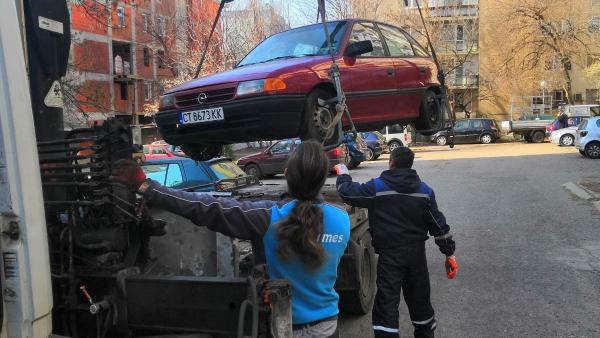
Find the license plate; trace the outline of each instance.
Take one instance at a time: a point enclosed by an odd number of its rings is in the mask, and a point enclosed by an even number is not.
[[[224,120],[224,113],[222,107],[214,107],[216,108],[211,108],[199,110],[187,111],[179,113],[179,124],[181,125],[198,123],[215,121]]]

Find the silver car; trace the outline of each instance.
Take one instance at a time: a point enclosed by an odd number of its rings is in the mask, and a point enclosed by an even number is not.
[[[583,156],[588,157],[594,159],[600,159],[600,117],[594,117],[583,121],[578,126],[576,135],[575,146]]]
[[[559,129],[552,131],[549,137],[550,141],[561,146],[574,146],[577,132],[577,126],[570,127]]]

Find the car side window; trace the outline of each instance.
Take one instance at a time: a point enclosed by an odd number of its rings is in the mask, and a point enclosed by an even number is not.
[[[156,181],[162,185],[165,185],[165,180],[167,173],[168,164],[147,164],[142,166],[142,168],[147,178],[151,179],[155,181]]]
[[[469,121],[467,120],[458,120],[460,121],[456,121],[455,125],[455,129],[466,129],[468,127],[469,123]]]
[[[389,52],[391,56],[402,57],[414,56],[414,52],[410,43],[405,36],[400,30],[387,26],[383,25],[379,25],[380,29],[388,47]]]
[[[161,147],[152,147],[152,153],[155,154],[166,154],[165,150]]]
[[[271,153],[277,154],[281,154],[288,153],[291,151],[291,142],[287,140],[285,141],[281,141],[279,142],[271,148]]]
[[[482,120],[471,120],[470,127],[470,128],[477,129],[481,129],[483,128],[483,124]]]
[[[145,154],[149,154],[150,150],[148,146],[143,146],[143,153]]]
[[[372,24],[366,23],[355,23],[353,27],[352,32],[349,39],[349,43],[353,43],[361,41],[371,41],[373,47],[373,51],[369,53],[363,54],[361,56],[385,56],[385,52],[381,38],[379,33]]]
[[[388,127],[388,131],[390,134],[394,134],[401,133],[405,130],[404,129],[401,125],[397,124],[393,125]]]
[[[165,181],[165,186],[170,187],[175,187],[182,184],[183,183],[183,179],[181,169],[179,165],[179,164],[174,163],[168,165]]]

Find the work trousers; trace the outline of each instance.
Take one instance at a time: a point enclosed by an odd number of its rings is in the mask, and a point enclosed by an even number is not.
[[[377,269],[377,292],[372,313],[373,330],[376,338],[399,338],[399,304],[402,290],[414,329],[414,336],[418,338],[427,338],[434,337],[434,330],[436,326],[433,309],[430,300],[430,284],[424,245],[418,245],[414,247],[403,247],[399,249],[378,249],[379,255]]]

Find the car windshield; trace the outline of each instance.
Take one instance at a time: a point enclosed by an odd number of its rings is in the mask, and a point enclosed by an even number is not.
[[[236,164],[229,160],[221,160],[223,161],[213,162],[209,166],[212,171],[217,177],[219,179],[229,179],[233,178],[246,176],[243,170],[236,165]]]
[[[241,61],[237,67],[266,62],[274,60],[299,57],[311,55],[324,55],[328,54],[327,43],[323,32],[323,28],[321,24],[317,24],[298,28],[283,32],[272,36],[264,40]],[[345,31],[346,25],[345,21],[327,23],[330,34],[332,46],[334,53],[338,51],[342,39]]]

